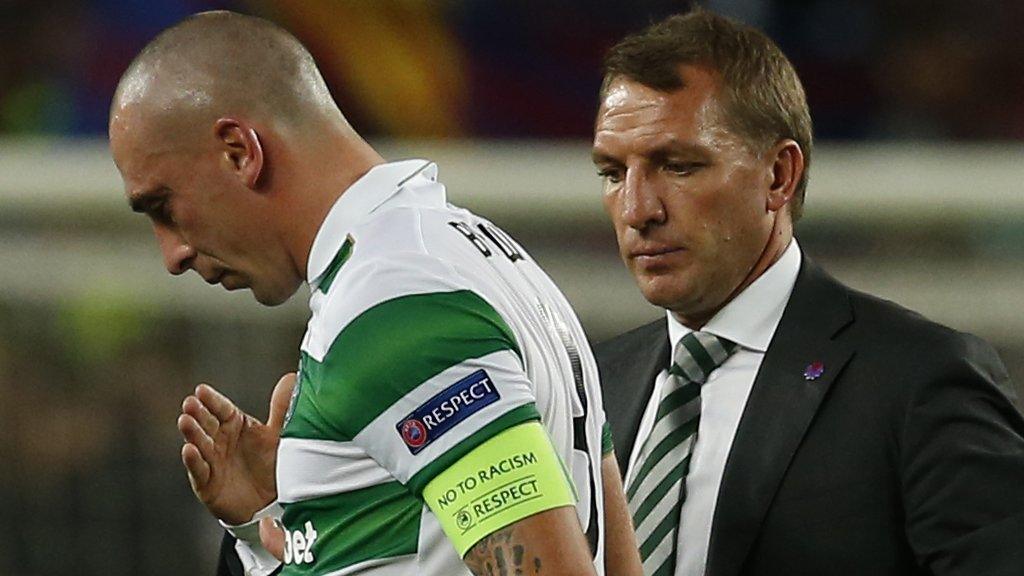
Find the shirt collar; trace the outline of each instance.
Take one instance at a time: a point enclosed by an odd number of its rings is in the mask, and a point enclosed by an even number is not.
[[[774,263],[759,277],[717,313],[701,330],[734,342],[745,348],[765,353],[781,318],[795,283],[801,264],[802,256],[795,237],[778,261]],[[675,319],[671,312],[667,311],[669,338],[674,350],[675,345],[683,336],[693,331]]]
[[[432,182],[437,180],[437,166],[428,160],[417,159],[381,164],[373,167],[344,191],[327,214],[314,239],[307,264],[307,279],[312,289],[316,289],[322,277],[352,230],[379,207],[399,192],[412,177],[421,176]]]

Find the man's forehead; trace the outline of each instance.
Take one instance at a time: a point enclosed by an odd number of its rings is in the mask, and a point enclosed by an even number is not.
[[[628,155],[642,155],[703,154],[732,145],[741,140],[721,121],[720,109],[715,98],[676,98],[682,95],[682,90],[668,95],[659,104],[648,107],[634,107],[631,113],[609,113],[600,115],[595,129],[592,151],[594,162],[601,162],[608,159],[622,159]]]
[[[127,177],[126,172],[130,170],[134,164],[140,160],[140,156],[145,152],[143,128],[144,124],[141,119],[127,110],[119,109],[112,113],[109,125],[109,140],[112,157],[123,176]]]
[[[181,149],[185,142],[185,131],[173,117],[174,115],[143,105],[136,104],[118,108],[112,112],[109,127],[109,136],[112,155],[119,167],[124,168],[122,162],[139,162],[149,157]]]
[[[144,65],[139,65],[130,70],[126,76],[120,82],[115,96],[116,100],[115,106],[119,108],[129,107],[135,104],[145,101],[150,98],[155,82],[155,71],[152,66]]]
[[[135,199],[144,195],[153,188],[150,180],[153,175],[153,171],[147,168],[144,163],[145,157],[133,150],[121,150],[114,148],[114,160],[121,175],[123,183],[124,195],[131,205]]]
[[[717,73],[706,68],[689,65],[680,65],[681,87],[665,90],[646,85],[641,82],[625,76],[619,76],[610,82],[604,92],[600,106],[601,112],[612,111],[625,108],[637,108],[651,106],[658,106],[672,108],[691,107],[703,105],[709,100],[717,100],[719,96],[720,78]]]
[[[145,140],[151,130],[150,126],[154,123],[155,119],[151,111],[139,103],[119,103],[111,111],[108,127],[108,132],[112,146],[133,145],[140,141]]]
[[[651,109],[665,104],[668,93],[662,92],[625,77],[619,77],[611,82],[608,86],[600,104],[599,119],[615,116],[621,114],[643,109]]]
[[[170,150],[170,138],[160,137],[160,130],[153,126],[152,119],[148,118],[135,107],[127,107],[114,111],[111,117],[109,132],[111,154],[124,182],[124,195],[130,204],[135,205],[137,199],[151,194],[158,185],[156,179],[159,175],[158,165],[159,157]]]
[[[609,85],[601,105],[605,109],[616,109],[630,104],[638,95],[642,96],[647,94],[646,87],[622,77],[621,77]]]
[[[626,77],[620,77],[609,83],[603,96],[597,118],[598,129],[604,124],[613,124],[625,117],[634,117],[653,122],[666,121],[682,121],[689,119],[705,122],[713,119],[712,115],[720,111],[719,102],[719,85],[717,77],[711,72],[701,68],[692,67],[683,71],[684,83],[682,87],[669,91],[656,89]]]

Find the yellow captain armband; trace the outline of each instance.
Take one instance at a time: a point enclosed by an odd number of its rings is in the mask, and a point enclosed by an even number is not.
[[[423,497],[460,555],[464,557],[470,548],[486,536],[531,515],[554,508],[575,505],[575,491],[562,463],[542,425],[534,420],[505,430],[474,449],[432,480],[424,488]]]

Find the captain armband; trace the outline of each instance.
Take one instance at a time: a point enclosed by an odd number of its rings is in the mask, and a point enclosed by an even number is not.
[[[460,555],[464,557],[470,548],[486,536],[531,515],[551,509],[576,504],[575,491],[562,463],[542,425],[535,420],[505,430],[474,449],[432,480],[423,490],[423,497]]]

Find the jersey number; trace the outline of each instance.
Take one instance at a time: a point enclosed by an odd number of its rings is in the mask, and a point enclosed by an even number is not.
[[[485,237],[512,262],[525,259],[522,252],[518,249],[513,241],[501,230],[491,225],[480,223],[477,227],[481,234]],[[447,223],[454,228],[486,257],[492,257],[492,251],[487,243],[465,222],[457,221]]]
[[[582,408],[581,416],[573,418],[573,427],[574,449],[584,455],[588,461],[588,470],[594,468],[590,460],[590,454],[586,426],[589,409],[583,368],[579,348],[565,321],[554,311],[541,304],[540,312],[550,326],[558,335],[570,361],[576,393]],[[589,478],[591,499],[589,503],[590,509],[589,515],[590,521],[585,534],[592,553],[592,557],[596,557],[599,538],[599,527],[596,498],[603,498],[603,494],[597,490],[596,480],[591,474]],[[597,474],[602,469],[598,465]]]

